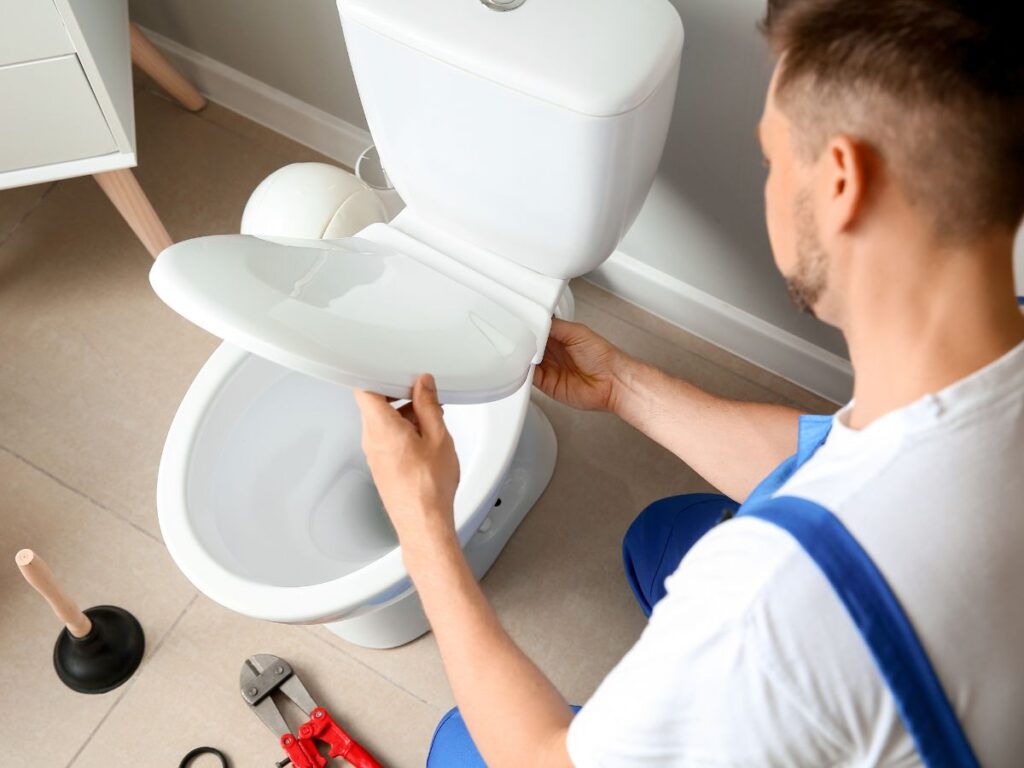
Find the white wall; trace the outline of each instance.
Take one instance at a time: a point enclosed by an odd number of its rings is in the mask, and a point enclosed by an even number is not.
[[[841,398],[845,373],[835,355],[845,354],[841,335],[793,309],[771,259],[763,218],[762,190],[764,175],[754,133],[773,63],[757,28],[765,0],[673,0],[683,18],[686,34],[676,106],[660,173],[644,208],[620,249],[640,263],[648,284],[622,293],[667,317],[693,329],[820,392]],[[130,0],[132,18],[145,27],[360,128],[366,125],[348,63],[334,0],[206,0]],[[713,308],[739,309],[738,334],[753,326],[760,338],[730,345],[730,334],[718,339],[713,330],[719,319]],[[787,345],[798,354],[773,366],[773,353],[758,356],[766,341]],[[673,296],[689,292],[699,299],[686,310],[673,311]],[[1018,238],[1018,280],[1024,280],[1024,238]],[[821,378],[809,368],[821,364],[830,383],[816,384]],[[614,285],[615,280],[602,275],[598,282]]]
[[[361,128],[366,126],[341,34],[339,17],[333,0],[129,0],[130,18],[140,25]]]

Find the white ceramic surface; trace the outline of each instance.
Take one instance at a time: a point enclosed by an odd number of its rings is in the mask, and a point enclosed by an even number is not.
[[[242,214],[241,233],[267,237],[289,237],[300,231],[304,237],[331,239],[348,236],[373,223],[386,221],[389,217],[380,196],[350,173],[339,167],[319,162],[291,163],[272,173],[260,183],[250,197]]]
[[[672,111],[682,38],[677,14],[667,0],[529,1],[514,11],[496,14],[474,0],[447,0],[435,3],[365,0],[342,0],[339,4],[345,40],[369,128],[391,182],[413,213],[439,230],[544,275],[567,279],[589,272],[610,256],[635,218],[649,190],[660,159]],[[648,94],[628,109],[600,118],[573,110],[576,100],[594,96],[604,86],[611,92]],[[433,54],[436,48],[450,44],[452,52],[480,45],[470,64],[445,61]],[[560,84],[543,98],[528,94],[522,78]],[[560,9],[570,9],[577,23],[552,24]],[[381,33],[385,21],[402,31],[402,41]],[[480,76],[492,52],[501,67]],[[473,32],[478,24],[498,25],[486,34]],[[666,29],[647,29],[651,19],[663,21]],[[560,60],[563,51],[571,51],[575,61]]]
[[[477,0],[433,0],[427,3],[410,0],[337,0],[343,24],[359,24],[421,53],[504,87],[585,115],[605,118],[632,110],[651,94],[674,65],[684,35],[679,16],[669,1],[657,0],[527,0],[512,12],[495,12]]]
[[[350,389],[289,370],[225,343],[214,353],[193,382],[174,419],[165,444],[158,478],[158,511],[162,534],[171,556],[194,585],[216,602],[246,615],[287,623],[317,623],[333,621],[392,602],[411,588],[395,539],[372,483],[360,445],[360,420]],[[489,502],[507,472],[523,426],[531,389],[528,383],[510,397],[486,405],[446,406],[445,421],[453,436],[461,467],[461,480],[455,500],[455,521],[463,544],[475,533],[489,510]]]

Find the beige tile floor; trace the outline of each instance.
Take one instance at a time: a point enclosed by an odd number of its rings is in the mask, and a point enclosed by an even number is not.
[[[349,645],[320,628],[271,625],[236,615],[200,596],[175,568],[161,542],[153,503],[157,464],[166,429],[189,382],[217,342],[164,307],[147,286],[150,258],[90,178],[0,192],[0,557],[0,733],[4,766],[172,766],[192,746],[215,743],[231,754],[235,766],[265,766],[280,757],[274,738],[245,708],[236,690],[240,662],[251,653],[272,651],[293,661],[314,693],[389,766],[422,766],[434,724],[452,702],[431,636],[394,651],[370,651]],[[537,395],[560,437],[559,462],[550,485],[483,583],[507,628],[572,701],[583,702],[645,624],[621,575],[619,539],[635,513],[663,495],[707,489],[706,483],[667,453],[610,416],[572,412]],[[320,158],[314,153],[214,104],[198,115],[185,113],[145,82],[137,88],[139,178],[174,238],[235,231],[248,193],[272,170],[290,162]],[[21,580],[11,558],[24,545],[39,549],[84,605],[111,602],[134,610],[147,631],[148,648],[141,670],[126,686],[93,698],[72,693],[57,683],[50,660],[57,627],[46,606]],[[578,318],[644,359],[727,396],[793,404],[815,412],[831,410],[828,404],[582,281],[577,281]]]

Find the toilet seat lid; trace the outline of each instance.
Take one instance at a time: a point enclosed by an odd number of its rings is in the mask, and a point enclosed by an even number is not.
[[[500,399],[516,391],[525,381],[538,348],[538,338],[527,322],[492,299],[417,260],[384,245],[355,237],[332,240],[307,240],[227,235],[197,238],[172,245],[159,255],[149,275],[158,297],[186,319],[229,342],[276,363],[319,378],[400,398],[409,397],[414,379],[424,371],[434,374],[441,403],[476,403]]]

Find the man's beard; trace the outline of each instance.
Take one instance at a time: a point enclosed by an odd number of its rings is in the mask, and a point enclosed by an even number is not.
[[[814,307],[822,296],[827,286],[827,257],[818,238],[810,193],[805,190],[798,194],[795,204],[796,252],[796,265],[791,274],[785,277],[790,298],[799,311],[815,316]]]

